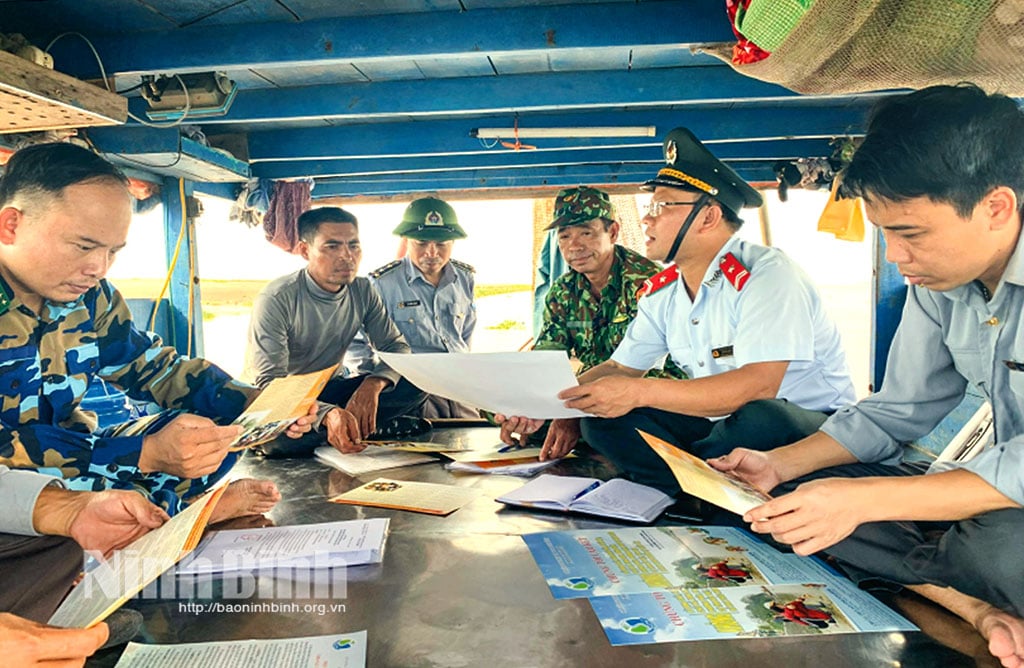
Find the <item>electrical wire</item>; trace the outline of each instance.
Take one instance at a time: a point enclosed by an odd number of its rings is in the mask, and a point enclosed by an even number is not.
[[[186,206],[184,190],[184,179],[178,178],[179,194],[181,203],[182,223],[175,246],[164,283],[157,298],[151,315],[148,330],[154,331],[157,314],[159,307],[167,291],[180,254],[181,247],[185,234],[187,225]]]
[[[185,97],[185,104],[181,117],[172,122],[164,124],[157,124],[141,118],[128,111],[127,116],[147,127],[158,129],[176,127],[182,124],[186,119],[191,108],[191,101],[187,87],[179,74],[172,75],[178,80]],[[57,41],[66,36],[77,36],[84,41],[93,54],[99,67],[105,88],[112,93],[116,93],[108,79],[102,60],[92,42],[84,34],[74,31],[68,31],[60,34],[53,38],[46,47],[45,51],[48,55],[52,47]]]

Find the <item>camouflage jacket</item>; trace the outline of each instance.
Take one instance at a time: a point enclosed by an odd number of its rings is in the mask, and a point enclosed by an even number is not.
[[[180,505],[179,499],[190,491],[202,491],[203,481],[184,481],[161,473],[145,474],[137,469],[143,436],[107,437],[95,434],[96,416],[78,407],[92,378],[98,376],[124,390],[131,398],[224,421],[234,420],[258,390],[238,382],[210,362],[179,356],[173,348],[165,347],[157,335],[135,329],[127,303],[105,280],[73,303],[44,303],[42,318],[17,299],[9,285],[0,278],[4,298],[0,304],[0,464],[23,469],[33,469],[65,478],[72,489],[135,488],[174,513]],[[231,455],[221,468],[226,471],[237,457]]]
[[[582,362],[581,373],[609,359],[623,337],[630,323],[637,314],[638,293],[645,280],[662,270],[659,265],[624,247],[615,245],[615,256],[608,283],[602,291],[600,301],[591,294],[589,281],[583,274],[570,270],[555,281],[547,295],[542,328],[533,348],[539,350],[565,350]],[[686,377],[670,360],[664,370],[652,370],[648,375],[654,377]]]

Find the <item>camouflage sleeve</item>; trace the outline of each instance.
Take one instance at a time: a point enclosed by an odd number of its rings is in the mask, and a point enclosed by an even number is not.
[[[137,474],[138,459],[142,445],[142,437],[101,438],[85,432],[75,431],[41,423],[12,426],[4,423],[0,432],[0,462],[13,468],[33,469],[67,478],[78,477],[97,480],[96,489],[104,489],[101,479],[121,476],[128,477]]]
[[[546,298],[543,316],[543,324],[540,332],[535,341],[533,348],[537,350],[572,350],[572,339],[567,325],[568,315],[566,311],[567,295],[562,282],[557,280],[549,291]]]
[[[176,409],[204,416],[225,423],[234,420],[258,393],[258,389],[235,380],[214,364],[198,358],[192,359],[178,355],[173,348],[165,346],[155,333],[139,331],[132,322],[131,313],[120,294],[104,282],[97,296],[94,320],[101,366],[97,374],[121,388],[134,399],[153,402],[166,409]]]

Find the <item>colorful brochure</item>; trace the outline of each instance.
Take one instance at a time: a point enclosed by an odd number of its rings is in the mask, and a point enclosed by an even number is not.
[[[819,560],[781,552],[741,529],[728,527],[694,526],[658,526],[535,533],[522,536],[556,599],[563,599],[633,593],[677,587],[701,589],[769,584],[819,582],[834,575]]]
[[[668,526],[661,527],[538,533],[523,536],[556,599],[587,597],[612,645],[639,644],[725,638],[916,630],[909,622],[817,560],[781,552],[739,528]]]
[[[699,640],[753,637],[803,636],[866,632],[894,632],[919,630],[915,626],[866,592],[859,590],[849,581],[833,576],[825,583],[702,589],[678,589],[589,599],[592,607],[613,646]]]

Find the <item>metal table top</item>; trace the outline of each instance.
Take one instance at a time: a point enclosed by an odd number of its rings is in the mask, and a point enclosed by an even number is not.
[[[507,508],[492,499],[524,483],[522,479],[496,475],[454,474],[433,463],[352,477],[311,459],[267,460],[247,456],[238,464],[239,475],[272,479],[278,484],[284,498],[268,516],[277,526],[362,518],[391,517],[383,564],[348,568],[344,573],[344,588],[324,597],[309,591],[280,596],[291,582],[267,583],[262,575],[258,586],[276,585],[277,598],[225,598],[216,581],[212,590],[155,600],[135,600],[127,604],[145,614],[142,642],[173,643],[304,636],[364,630],[368,631],[368,667],[388,667],[537,666],[704,666],[727,667],[825,665],[833,668],[879,666],[961,666],[992,665],[977,634],[951,616],[931,606],[910,600],[899,606],[904,614],[932,633],[877,633],[800,638],[743,639],[611,647],[586,600],[554,600],[520,535],[533,532],[623,526],[586,517]],[[331,503],[326,498],[378,477],[447,483],[476,488],[482,494],[449,517]],[[492,447],[498,440],[495,428],[447,428],[434,431],[432,440]],[[601,459],[585,457],[560,463],[549,472],[609,478],[613,473]],[[265,604],[259,612],[219,611],[185,605],[217,602]],[[113,666],[121,650],[108,650],[90,659],[87,666]],[[961,650],[955,651],[935,640],[937,636]]]

